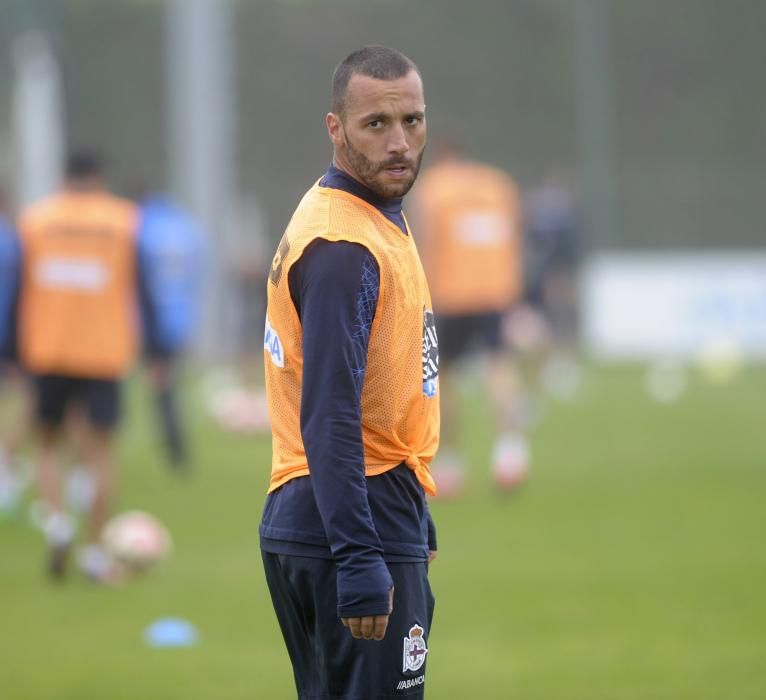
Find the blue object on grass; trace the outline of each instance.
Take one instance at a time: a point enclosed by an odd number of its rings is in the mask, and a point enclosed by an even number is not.
[[[150,646],[158,648],[177,647],[187,647],[196,645],[199,640],[199,633],[193,625],[184,619],[168,617],[158,619],[149,625],[144,632],[145,642]]]

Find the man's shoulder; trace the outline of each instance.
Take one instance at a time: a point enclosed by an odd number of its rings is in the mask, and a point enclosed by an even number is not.
[[[60,204],[62,197],[58,192],[31,202],[22,207],[18,215],[18,219],[22,221],[31,217],[36,217],[56,209]]]
[[[336,187],[324,186],[318,182],[305,195],[301,205],[305,202],[310,206],[317,206],[327,216],[328,228],[336,229],[348,223],[355,225],[361,220],[375,219],[375,207],[354,193]]]
[[[374,212],[369,211],[369,206],[361,200],[340,190],[321,186],[318,181],[304,196],[292,216],[281,246],[288,242],[291,257],[302,262],[304,268],[307,260],[312,267],[316,264],[331,268],[341,268],[345,265],[359,266],[366,257],[372,257],[379,266],[374,240],[379,234],[379,225]]]
[[[97,200],[100,206],[111,213],[116,217],[122,217],[134,219],[138,216],[140,210],[138,204],[128,199],[109,192],[98,193]]]
[[[338,240],[356,240],[359,227],[359,216],[364,210],[361,202],[357,205],[351,200],[355,199],[336,189],[322,186],[317,182],[305,193],[294,212],[288,225],[287,232],[290,242],[302,248],[311,244],[317,239]]]
[[[43,219],[54,216],[65,215],[69,212],[79,212],[87,209],[98,210],[115,216],[134,217],[138,214],[138,206],[130,200],[107,191],[82,194],[72,194],[65,192],[57,193],[33,203],[24,208],[19,216],[19,222]]]
[[[287,227],[288,232],[292,233],[293,239],[300,230],[310,227],[312,231],[317,229],[317,226],[327,222],[327,212],[329,205],[329,198],[324,188],[320,188],[317,181],[313,186],[306,191],[299,201],[291,217]]]
[[[331,188],[322,187],[318,178],[305,192],[299,201],[296,211],[309,206],[326,203]]]
[[[512,176],[504,170],[494,165],[478,161],[466,160],[455,162],[442,163],[432,166],[421,176],[418,186],[421,193],[429,194],[436,197],[442,196],[449,197],[460,191],[473,188],[480,189],[492,188],[510,190],[516,190],[517,186]]]
[[[60,194],[54,194],[26,205],[21,210],[16,219],[18,231],[22,234],[28,233],[30,229],[39,225],[55,217],[60,208]]]

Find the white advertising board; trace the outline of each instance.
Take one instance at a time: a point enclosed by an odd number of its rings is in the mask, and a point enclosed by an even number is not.
[[[730,251],[700,254],[685,252],[598,254],[591,257],[584,266],[580,289],[584,340],[589,351],[605,359],[650,359],[660,356],[695,357],[712,344],[726,344],[744,357],[766,359],[766,252]]]

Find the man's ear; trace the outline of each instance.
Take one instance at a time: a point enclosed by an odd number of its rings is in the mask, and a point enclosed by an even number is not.
[[[343,125],[340,116],[331,112],[326,115],[326,123],[328,134],[333,145],[337,147],[343,145]]]

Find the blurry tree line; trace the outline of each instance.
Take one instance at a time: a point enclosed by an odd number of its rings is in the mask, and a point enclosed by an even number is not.
[[[425,79],[431,136],[447,132],[461,140],[472,155],[509,169],[524,188],[536,184],[551,166],[561,166],[578,175],[574,65],[573,2],[589,0],[243,0],[235,2],[232,35],[237,58],[239,175],[242,194],[255,194],[266,211],[271,237],[278,238],[299,195],[320,175],[331,157],[323,123],[329,100],[329,77],[336,62],[351,49],[369,43],[384,43],[401,49],[419,64]],[[766,2],[756,0],[607,0],[609,61],[616,226],[607,243],[611,247],[688,247],[755,246],[764,242],[762,201],[766,186],[766,95],[761,74],[766,63]],[[11,76],[10,39],[31,25],[48,29],[62,63],[70,144],[95,144],[110,155],[118,188],[140,180],[163,188],[167,183],[167,146],[165,142],[164,5],[158,0],[0,0],[0,157],[9,151]]]

